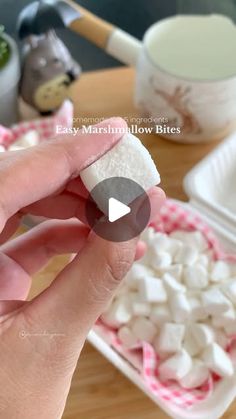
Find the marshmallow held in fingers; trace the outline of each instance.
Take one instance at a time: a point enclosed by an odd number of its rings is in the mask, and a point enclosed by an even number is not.
[[[152,159],[147,149],[144,147],[139,139],[131,134],[125,133],[119,143],[116,145],[107,153],[80,173],[81,179],[90,193],[96,185],[109,178],[116,177],[121,177],[133,180],[146,191],[152,187],[160,183],[160,176]],[[114,189],[110,191],[106,191],[106,196],[116,196],[116,192]],[[131,201],[127,196],[126,206],[139,196],[130,196]],[[103,212],[104,205],[101,198],[97,204]],[[93,199],[97,200],[97,196]]]

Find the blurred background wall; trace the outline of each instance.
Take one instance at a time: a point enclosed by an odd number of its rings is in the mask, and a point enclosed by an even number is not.
[[[77,3],[87,8],[99,16],[109,21],[141,39],[146,29],[154,22],[164,17],[172,15],[176,13],[176,0],[85,0],[77,0]],[[56,31],[69,48],[73,56],[81,65],[85,71],[89,70],[102,68],[120,65],[120,63],[110,57],[99,49],[80,37],[68,30],[63,30]],[[7,33],[8,33],[16,38],[15,27],[18,14],[23,7],[31,2],[30,0],[0,0],[0,24],[3,24]]]

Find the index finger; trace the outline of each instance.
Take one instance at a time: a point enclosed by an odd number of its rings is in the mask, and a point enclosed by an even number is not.
[[[54,193],[63,186],[71,179],[79,175],[80,171],[95,161],[116,144],[123,134],[115,132],[117,128],[126,129],[126,122],[120,118],[111,118],[95,126],[100,128],[111,127],[111,132],[101,134],[80,132],[77,136],[64,136],[41,144],[23,151],[9,153],[0,163],[0,231],[2,230],[8,218],[24,207],[33,203]]]

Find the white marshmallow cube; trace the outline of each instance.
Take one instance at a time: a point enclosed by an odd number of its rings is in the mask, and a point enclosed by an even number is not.
[[[185,332],[185,326],[180,324],[170,323],[165,323],[162,327],[160,333],[158,341],[156,345],[157,352],[162,352],[173,353],[180,350],[182,348],[182,344]]]
[[[134,334],[130,328],[126,326],[122,326],[118,331],[117,335],[120,340],[125,347],[130,348],[134,347],[138,343],[138,339]]]
[[[135,298],[134,298],[131,304],[132,308],[133,315],[136,316],[149,316],[151,311],[151,305],[145,302],[141,301],[140,300],[139,296]]]
[[[223,349],[226,349],[229,342],[229,339],[226,334],[224,330],[222,329],[216,329],[215,332],[215,342],[219,344]]]
[[[231,261],[230,265],[231,277],[235,277],[236,280],[236,263],[232,263]]]
[[[212,319],[212,322],[213,326],[217,328],[226,327],[236,320],[235,312],[232,306],[228,310],[222,313],[218,316],[214,316]]]
[[[192,366],[192,359],[188,353],[183,349],[182,349],[174,355],[162,363],[160,365],[158,369],[159,374],[162,379],[165,380],[176,380],[178,381],[188,374],[191,370]]]
[[[196,263],[199,265],[204,266],[207,270],[209,266],[209,257],[204,253],[200,254],[199,255]]]
[[[116,328],[121,326],[121,325],[126,323],[131,319],[132,315],[132,311],[129,297],[127,296],[120,296],[120,297],[113,301],[109,307],[107,311],[102,314],[101,318],[108,326]]]
[[[202,289],[207,287],[208,283],[208,275],[207,271],[205,267],[198,264],[196,264],[191,266],[185,267],[183,275],[184,275],[184,279],[186,284],[188,288]]]
[[[157,332],[157,330],[155,326],[151,321],[144,317],[139,317],[134,320],[134,321],[132,325],[132,331],[135,336],[140,340],[145,342],[152,343]]]
[[[170,266],[172,261],[171,256],[168,252],[160,252],[154,247],[153,247],[149,249],[149,259],[151,267],[156,270],[163,269]]]
[[[209,248],[208,242],[207,241],[203,234],[199,231],[195,231],[193,232],[189,232],[187,235],[186,240],[187,244],[197,248],[199,252],[203,252]]]
[[[200,252],[204,252],[209,247],[207,241],[201,232],[197,231],[189,232],[181,230],[175,230],[169,235],[173,238],[180,240],[186,244],[196,248]]]
[[[183,342],[183,348],[188,352],[191,357],[194,357],[200,353],[202,349],[199,346],[193,336],[191,330],[191,326],[190,326],[186,328],[186,330]]]
[[[178,281],[181,282],[182,278],[183,266],[180,264],[173,264],[163,269],[163,274],[167,273],[171,275],[173,277]]]
[[[144,229],[140,236],[140,239],[146,243],[148,245],[150,245],[153,239],[157,233],[155,231],[153,227],[146,227],[148,228]]]
[[[176,293],[180,292],[184,293],[186,291],[186,287],[180,283],[171,275],[167,273],[165,275],[164,273],[162,280],[168,295],[176,294]]]
[[[172,295],[170,298],[170,302],[169,302],[172,315],[173,319],[176,323],[185,323],[189,318],[191,312],[191,308],[188,299],[185,294],[181,292],[177,292],[177,293]]]
[[[208,315],[199,298],[192,296],[194,297],[189,297],[189,301],[191,312],[190,316],[192,321],[200,321],[205,320],[208,316]]]
[[[226,297],[230,299],[233,304],[236,305],[236,280],[234,280],[224,284],[221,288],[223,292],[226,296]]]
[[[175,263],[180,263],[184,265],[192,265],[196,262],[198,257],[198,253],[197,249],[191,246],[187,245],[183,245],[177,252],[174,258]]]
[[[231,307],[231,303],[230,302],[219,289],[215,288],[212,288],[208,290],[203,292],[201,296],[202,300],[202,303],[207,313],[214,316],[220,315],[222,313],[226,311]]]
[[[172,319],[170,311],[167,304],[156,304],[158,305],[154,305],[151,309],[150,315],[150,319],[153,323],[159,327],[168,322],[171,322]]]
[[[0,152],[5,152],[6,150],[4,146],[2,145],[0,145]]]
[[[140,278],[144,278],[148,276],[153,275],[153,271],[146,266],[140,263],[136,262],[135,262],[132,266],[130,270],[128,272],[124,280],[124,281],[131,290],[137,290],[138,288],[138,283]]]
[[[229,264],[223,261],[217,261],[213,263],[212,269],[210,274],[210,278],[212,282],[218,282],[223,281],[230,277],[231,273]]]
[[[226,335],[230,337],[236,335],[236,321],[232,321],[234,322],[231,322],[224,327],[224,329],[226,333]]]
[[[176,254],[180,249],[183,245],[183,243],[179,240],[172,238],[169,237],[169,244],[168,251],[171,255],[173,259],[174,258]]]
[[[173,231],[168,235],[171,237],[171,238],[179,240],[183,242],[187,241],[186,240],[186,237],[188,233],[189,232],[187,232],[183,230],[175,230]]]
[[[148,190],[155,185],[160,184],[160,176],[152,159],[150,154],[137,137],[129,133],[125,133],[120,141],[111,149],[96,161],[89,166],[80,173],[80,176],[85,186],[90,193],[96,185],[102,181],[112,177],[124,177],[132,180],[139,184],[144,190]],[[97,201],[98,206],[103,210],[107,204],[107,198],[105,203],[101,201],[106,197],[100,197]],[[112,185],[112,191],[106,191],[106,196],[119,196],[119,191],[114,191],[114,185]],[[137,197],[132,194],[128,198],[131,200],[125,204],[128,205]]]
[[[193,362],[191,369],[188,374],[183,377],[179,382],[180,386],[186,389],[192,389],[197,388],[201,386],[206,382],[209,377],[209,371],[205,364],[201,361],[196,359]]]
[[[210,370],[217,374],[221,377],[228,377],[233,375],[234,371],[233,365],[231,360],[228,354],[216,343],[212,343],[205,349],[203,353],[202,358],[203,361]]]
[[[212,328],[206,324],[200,323],[196,324],[192,324],[191,327],[191,332],[198,345],[200,348],[204,348],[214,341],[214,332]]]
[[[158,253],[159,252],[167,251],[169,248],[170,243],[170,239],[169,239],[168,235],[167,235],[163,233],[157,232],[154,236],[151,243],[151,246],[157,249]]]
[[[161,280],[157,278],[149,276],[150,277],[142,278],[140,279],[138,285],[139,294],[141,299],[146,302],[146,301],[150,303],[158,303],[156,302],[162,303],[167,301],[167,294],[163,284]]]

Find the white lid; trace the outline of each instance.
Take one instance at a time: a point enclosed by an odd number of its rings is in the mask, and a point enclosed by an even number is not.
[[[236,133],[234,133],[229,137],[207,156],[188,173],[184,179],[184,188],[190,199],[191,204],[216,223],[229,235],[236,238]]]

